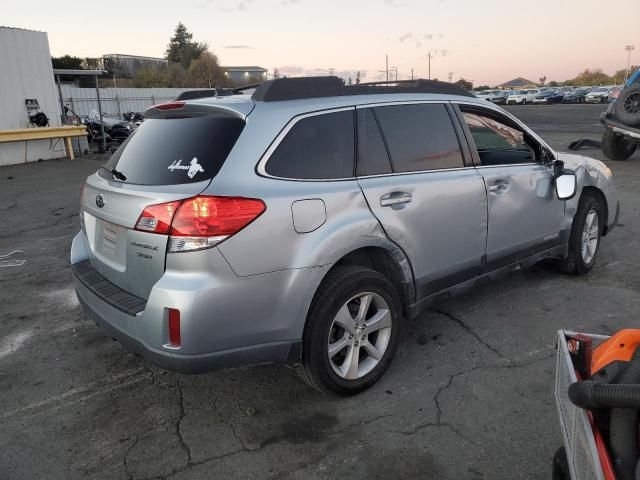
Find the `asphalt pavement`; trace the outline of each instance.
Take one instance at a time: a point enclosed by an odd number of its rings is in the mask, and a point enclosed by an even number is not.
[[[83,180],[105,159],[89,155],[73,161],[51,161],[0,168],[0,256],[0,272],[0,479],[264,479],[380,479],[403,478],[448,479],[550,479],[552,454],[561,444],[553,393],[556,331],[561,327],[606,335],[622,327],[637,327],[640,305],[640,252],[638,246],[640,195],[640,153],[625,162],[606,162],[613,171],[623,209],[617,228],[604,238],[596,267],[588,276],[565,276],[541,266],[516,273],[435,306],[418,320],[410,321],[394,362],[379,383],[365,393],[349,399],[323,396],[309,388],[284,366],[265,366],[189,376],[165,372],[126,352],[84,315],[72,289],[68,256],[71,239],[79,229],[78,212],[80,191]],[[577,137],[599,139],[602,129],[597,120],[604,105],[508,107],[560,151]],[[599,150],[584,150],[579,153],[603,159]]]

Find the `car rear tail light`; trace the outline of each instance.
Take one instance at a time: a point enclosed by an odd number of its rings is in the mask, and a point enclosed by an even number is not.
[[[169,344],[173,347],[177,347],[181,346],[180,316],[180,311],[176,309],[168,308],[168,324]]]
[[[197,196],[185,200],[150,206],[145,208],[136,225],[137,230],[170,235],[168,252],[182,252],[196,250],[214,246],[238,232],[252,222],[264,212],[266,207],[262,200],[241,197]]]
[[[162,204],[148,206],[144,210],[137,221],[135,229],[138,230],[162,234],[167,234],[168,232],[176,209],[180,203],[180,201],[175,201]]]

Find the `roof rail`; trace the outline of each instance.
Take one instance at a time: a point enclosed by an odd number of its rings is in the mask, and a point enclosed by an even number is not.
[[[454,95],[471,97],[474,95],[459,86],[449,83],[423,79],[389,82],[373,82],[350,85],[345,85],[341,79],[335,76],[321,76],[319,77],[302,77],[277,79],[266,81],[260,84],[252,96],[252,100],[267,102],[326,97],[398,93],[425,93]]]

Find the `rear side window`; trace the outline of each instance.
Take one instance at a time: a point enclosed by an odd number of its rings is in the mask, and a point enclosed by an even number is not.
[[[463,160],[457,136],[450,117],[444,105],[440,104],[416,104],[380,107],[375,108],[375,113],[379,121],[390,152],[391,161],[396,172],[409,172],[463,167]]]
[[[378,124],[372,110],[368,108],[358,111],[358,149],[357,176],[373,175],[390,173],[392,171],[388,155]]]
[[[212,179],[219,171],[244,128],[245,123],[242,119],[226,116],[205,116],[190,118],[146,119],[112,156],[105,166],[108,170],[115,169],[123,175],[126,183],[146,185],[167,185],[192,183]]]
[[[266,173],[278,177],[294,179],[330,179],[351,178],[354,174],[354,127],[353,110],[315,115],[301,119],[294,125],[271,155],[266,166]]]

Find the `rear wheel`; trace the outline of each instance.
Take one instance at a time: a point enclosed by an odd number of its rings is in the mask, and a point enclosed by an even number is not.
[[[523,99],[522,101],[522,105],[526,105],[527,102],[526,99]]]
[[[595,263],[599,249],[601,236],[604,225],[603,205],[601,205],[597,198],[589,193],[585,193],[580,200],[578,208],[573,220],[569,241],[569,250],[567,258],[560,262],[560,269],[566,273],[573,274],[585,274],[589,272]]]
[[[400,332],[402,307],[399,295],[392,283],[384,276],[373,270],[357,266],[337,266],[329,273],[319,288],[311,305],[303,338],[303,362],[299,372],[304,380],[311,386],[323,392],[344,395],[353,395],[370,387],[384,374],[396,351]]]
[[[629,126],[636,126],[640,125],[640,85],[637,85],[623,91],[619,96],[614,107],[615,116],[623,123]]]
[[[612,129],[606,127],[603,135],[601,144],[602,144],[603,153],[611,160],[623,161],[628,159],[635,151],[637,147],[636,144],[628,141],[621,135],[614,133]]]

